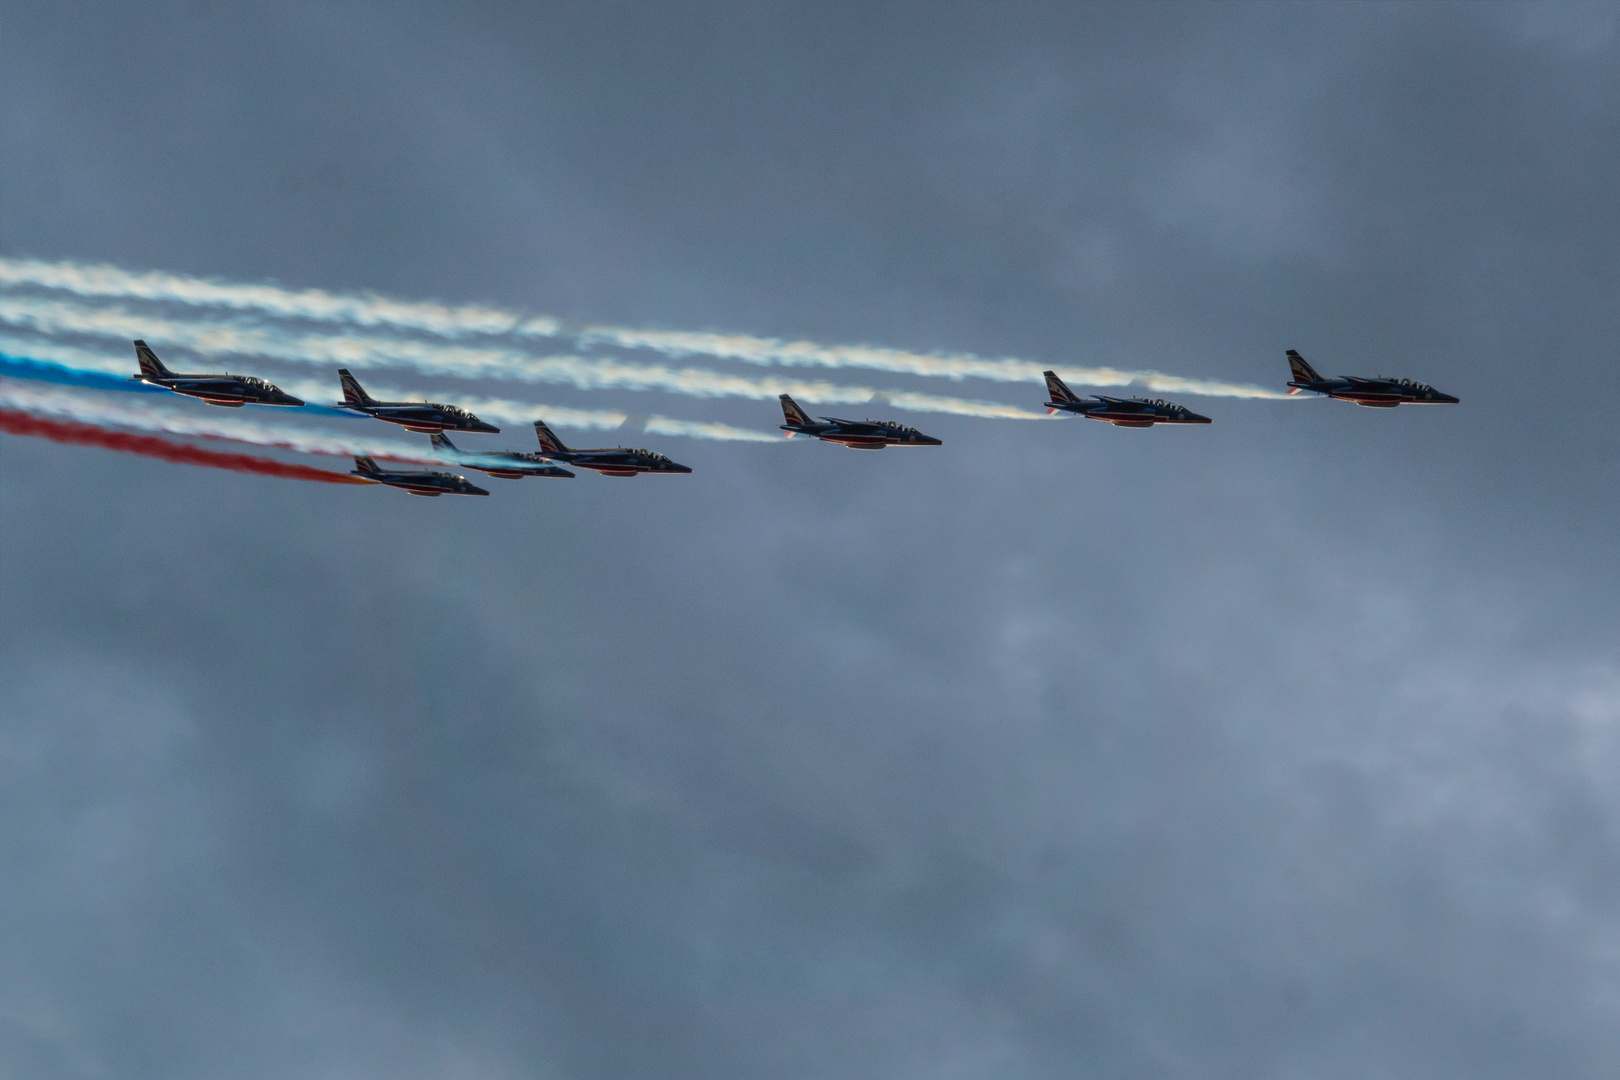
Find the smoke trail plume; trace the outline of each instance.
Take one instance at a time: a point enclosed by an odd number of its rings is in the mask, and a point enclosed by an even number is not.
[[[451,337],[476,333],[502,333],[512,329],[520,316],[478,306],[452,306],[431,302],[400,301],[373,295],[349,296],[312,289],[294,291],[267,284],[254,285],[227,283],[160,272],[132,272],[108,265],[88,266],[68,262],[52,263],[35,260],[0,258],[0,285],[29,286],[68,292],[87,297],[118,297],[186,305],[263,312],[276,317],[367,326],[388,326]],[[532,319],[528,322],[537,332],[544,319]]]
[[[1046,366],[1054,368],[1073,384],[1093,386],[1139,386],[1153,391],[1263,399],[1285,399],[1286,393],[1252,385],[1109,367],[1076,367],[1011,358],[989,359],[963,353],[935,354],[868,346],[836,346],[735,334],[658,330],[596,325],[565,332],[559,320],[548,316],[528,317],[491,308],[393,300],[373,295],[348,296],[316,290],[291,291],[271,285],[240,285],[154,272],[136,273],[114,267],[0,259],[0,284],[55,290],[89,298],[122,298],[268,314],[272,317],[430,333],[446,338],[506,334],[514,338],[571,336],[584,345],[601,344],[656,351],[672,357],[699,355],[758,365],[862,369],[956,380],[978,378],[1001,382],[1037,382]]]
[[[0,379],[0,408],[65,419],[101,427],[115,427],[226,441],[316,455],[344,457],[362,453],[404,461],[431,463],[434,459],[424,448],[389,439],[358,437],[335,437],[313,430],[257,423],[233,417],[190,415],[154,405],[147,400],[133,401],[113,399],[56,388],[46,389]]]
[[[1071,384],[1104,387],[1137,386],[1153,391],[1261,399],[1287,399],[1286,393],[1246,384],[1169,375],[1151,370],[1126,370],[1110,367],[1071,367],[1011,358],[989,359],[969,354],[923,354],[871,346],[827,346],[805,341],[788,341],[734,334],[636,329],[589,325],[573,335],[583,344],[608,344],[624,348],[648,349],[673,357],[700,355],[764,366],[799,366],[862,369],[959,381],[970,377],[1000,382],[1040,382],[1045,369],[1054,368]]]
[[[56,442],[99,447],[150,457],[174,463],[196,465],[254,474],[337,484],[365,484],[371,482],[345,474],[241,454],[219,452],[172,441],[160,437],[119,432],[77,422],[56,420],[8,410],[0,410],[0,430],[16,435],[42,437]]]
[[[157,398],[144,397],[133,400],[78,392],[76,387],[0,378],[0,407],[98,425],[228,441],[315,455],[346,457],[361,453],[416,464],[436,464],[442,460],[425,446],[382,437],[353,434],[332,435],[322,430],[259,422],[209,409],[206,413],[167,408],[163,403],[175,400],[164,392]],[[615,428],[624,422],[624,414],[586,412],[552,407],[539,409],[519,403],[472,401],[489,416],[507,419],[523,430],[538,415],[557,427]],[[721,424],[689,421],[654,415],[647,419],[646,430],[656,434],[711,440],[776,443],[773,434]],[[500,461],[467,449],[455,460],[466,465],[498,465]],[[3,362],[11,358],[0,357],[0,375],[14,372],[19,366]],[[138,383],[114,382],[112,388],[141,387]],[[523,415],[515,420],[505,415],[521,410]],[[381,425],[366,424],[367,429],[381,429]],[[535,452],[537,445],[523,448]]]
[[[167,391],[106,373],[127,370],[133,365],[117,357],[49,342],[28,342],[0,333],[0,349],[41,355],[20,357],[0,351],[0,375],[107,390],[130,391],[168,395]],[[626,413],[604,410],[588,410],[501,398],[477,397],[441,393],[436,395],[447,403],[469,408],[484,418],[521,426],[541,417],[554,427],[581,429],[615,429],[624,422]],[[658,416],[649,419],[649,428],[662,433],[709,440],[763,442],[776,442],[775,437],[765,432],[719,423],[694,422]],[[280,387],[312,403],[324,397],[336,397],[336,386],[323,381],[280,379]],[[373,384],[367,389],[381,400],[423,400],[419,393]],[[334,406],[308,404],[297,412],[338,416],[348,419],[361,419],[360,415]]]
[[[408,367],[424,373],[466,379],[492,379],[565,385],[584,390],[658,391],[704,398],[738,397],[773,401],[781,392],[821,403],[866,403],[878,392],[872,388],[815,381],[764,379],[694,368],[673,369],[664,365],[575,356],[539,356],[500,346],[471,347],[353,334],[318,334],[272,326],[243,326],[228,322],[188,321],[128,312],[121,308],[89,308],[62,301],[29,296],[0,296],[0,321],[46,335],[67,333],[126,340],[139,336],[160,346],[173,344],[203,355],[264,357],[286,362],[365,368]],[[897,406],[916,410],[994,418],[1044,419],[1044,413],[994,403],[936,395],[900,394],[891,396]]]
[[[0,376],[8,376],[13,378],[75,386],[88,389],[127,391],[152,394],[167,393],[161,388],[131,381],[124,377],[102,373],[96,370],[12,356],[0,351]],[[12,343],[0,338],[0,348],[4,348]]]

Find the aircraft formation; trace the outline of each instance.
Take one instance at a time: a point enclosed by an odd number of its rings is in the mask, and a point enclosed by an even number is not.
[[[533,421],[539,452],[504,451],[478,454],[486,463],[466,466],[496,478],[519,479],[527,476],[573,478],[569,465],[614,477],[632,477],[642,473],[692,473],[692,469],[651,450],[619,447],[588,449],[568,448],[540,418]],[[337,370],[344,400],[335,407],[428,435],[435,452],[460,453],[445,432],[499,433],[500,429],[458,406],[427,402],[383,402],[372,399],[348,369]],[[228,374],[183,374],[170,371],[143,340],[134,341],[139,371],[132,379],[216,406],[239,408],[247,404],[300,407],[306,403],[258,377]],[[1343,376],[1325,379],[1294,349],[1285,352],[1291,369],[1288,394],[1311,393],[1371,408],[1392,408],[1402,404],[1456,404],[1461,399],[1406,378]],[[1049,413],[1064,412],[1126,428],[1208,424],[1212,420],[1169,400],[1076,395],[1053,370],[1044,371]],[[785,422],[778,427],[790,436],[803,435],[855,449],[878,450],[893,446],[939,446],[943,442],[898,422],[809,416],[787,393],[779,396]],[[383,470],[369,455],[356,455],[353,476],[423,496],[490,494],[463,477],[444,470]]]

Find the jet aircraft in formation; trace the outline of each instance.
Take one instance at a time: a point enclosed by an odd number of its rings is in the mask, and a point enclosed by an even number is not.
[[[566,446],[542,420],[534,422],[540,453],[508,451],[468,455],[486,463],[465,465],[494,477],[515,479],[527,476],[574,477],[558,462],[620,478],[644,473],[692,473],[692,469],[651,450],[622,448],[573,449]],[[140,372],[130,378],[219,406],[236,407],[251,404],[299,407],[305,402],[254,376],[176,373],[166,368],[144,340],[134,340]],[[339,407],[429,435],[435,449],[446,454],[463,455],[444,433],[448,430],[495,433],[500,430],[458,406],[424,402],[380,402],[372,399],[347,369],[338,369],[345,400]],[[1405,378],[1322,377],[1295,349],[1286,351],[1292,374],[1288,393],[1311,392],[1369,407],[1392,408],[1400,404],[1459,403],[1458,398]],[[1075,395],[1054,371],[1044,371],[1050,411],[1064,411],[1123,427],[1148,427],[1158,424],[1208,424],[1212,420],[1166,400]],[[782,394],[783,430],[858,449],[878,450],[888,446],[939,446],[943,442],[897,422],[810,417],[788,394]],[[395,471],[380,469],[370,456],[358,455],[353,475],[425,496],[445,494],[488,495],[487,491],[452,473],[440,471]]]
[[[780,400],[786,422],[778,427],[792,434],[805,434],[854,449],[880,450],[888,446],[942,446],[942,440],[924,435],[913,428],[891,421],[853,421],[821,416],[819,423],[814,420],[787,394],[781,394]]]
[[[534,426],[543,457],[594,471],[606,476],[632,477],[640,473],[692,473],[691,468],[674,462],[665,456],[646,449],[608,448],[583,450],[567,448],[543,421],[535,420]]]
[[[1290,349],[1286,353],[1293,377],[1289,384],[1289,393],[1312,392],[1367,407],[1393,408],[1401,404],[1446,404],[1459,403],[1459,398],[1439,392],[1430,386],[1407,379],[1382,377],[1368,378],[1350,376],[1331,379],[1323,378],[1296,350]]]
[[[1138,398],[1124,399],[1102,396],[1083,398],[1077,395],[1052,371],[1047,370],[1044,375],[1050,399],[1047,403],[1050,411],[1061,410],[1123,427],[1144,428],[1159,424],[1206,424],[1211,422],[1210,418],[1194,413],[1179,405],[1160,399],[1150,400]]]
[[[540,455],[511,451],[483,452],[476,455],[481,458],[498,460],[504,463],[498,466],[463,463],[469,467],[496,478],[517,479],[528,476],[572,478],[574,473],[552,464]],[[441,430],[431,434],[430,439],[435,449],[455,455],[462,453]]]
[[[370,415],[377,419],[402,426],[409,430],[428,433],[447,430],[489,433],[498,433],[500,429],[482,421],[469,411],[450,405],[422,402],[380,402],[371,398],[351,373],[346,369],[338,369],[345,400],[341,407]]]
[[[140,372],[129,379],[165,388],[182,395],[199,399],[211,405],[239,408],[248,403],[299,408],[305,404],[302,400],[284,392],[267,381],[254,377],[227,374],[182,374],[168,370],[144,340],[134,340]]]
[[[429,497],[436,497],[442,494],[454,494],[487,496],[489,492],[474,485],[464,477],[441,471],[397,471],[380,469],[370,455],[356,455],[354,459],[356,467],[350,474],[379,483],[404,489],[411,494]]]

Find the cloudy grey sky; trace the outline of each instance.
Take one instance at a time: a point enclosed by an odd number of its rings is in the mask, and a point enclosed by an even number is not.
[[[544,311],[569,319],[1103,364],[1282,386],[1289,346],[1332,373],[1412,375],[1464,399],[1459,408],[1371,411],[1331,402],[1183,399],[1216,423],[1190,431],[908,416],[946,446],[863,456],[825,445],[660,441],[693,476],[519,482],[464,502],[235,475],[0,435],[0,1074],[8,1078],[434,1078],[1608,1078],[1620,1073],[1620,16],[1616,3],[1430,6],[158,3],[11,3],[0,10],[0,254]],[[735,400],[682,407],[731,424],[771,429],[774,408]],[[657,411],[661,396],[596,394],[579,405]],[[1037,406],[1041,388],[963,386],[972,395]]]

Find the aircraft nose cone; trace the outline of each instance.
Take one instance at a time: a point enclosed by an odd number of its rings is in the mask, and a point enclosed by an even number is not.
[[[1442,403],[1460,403],[1460,398],[1451,395],[1439,394],[1437,399]]]
[[[1212,423],[1212,418],[1198,414],[1193,414],[1192,417],[1193,422],[1203,424]]]
[[[279,396],[281,403],[290,406],[297,407],[301,407],[307,404],[303,400],[282,392]]]

